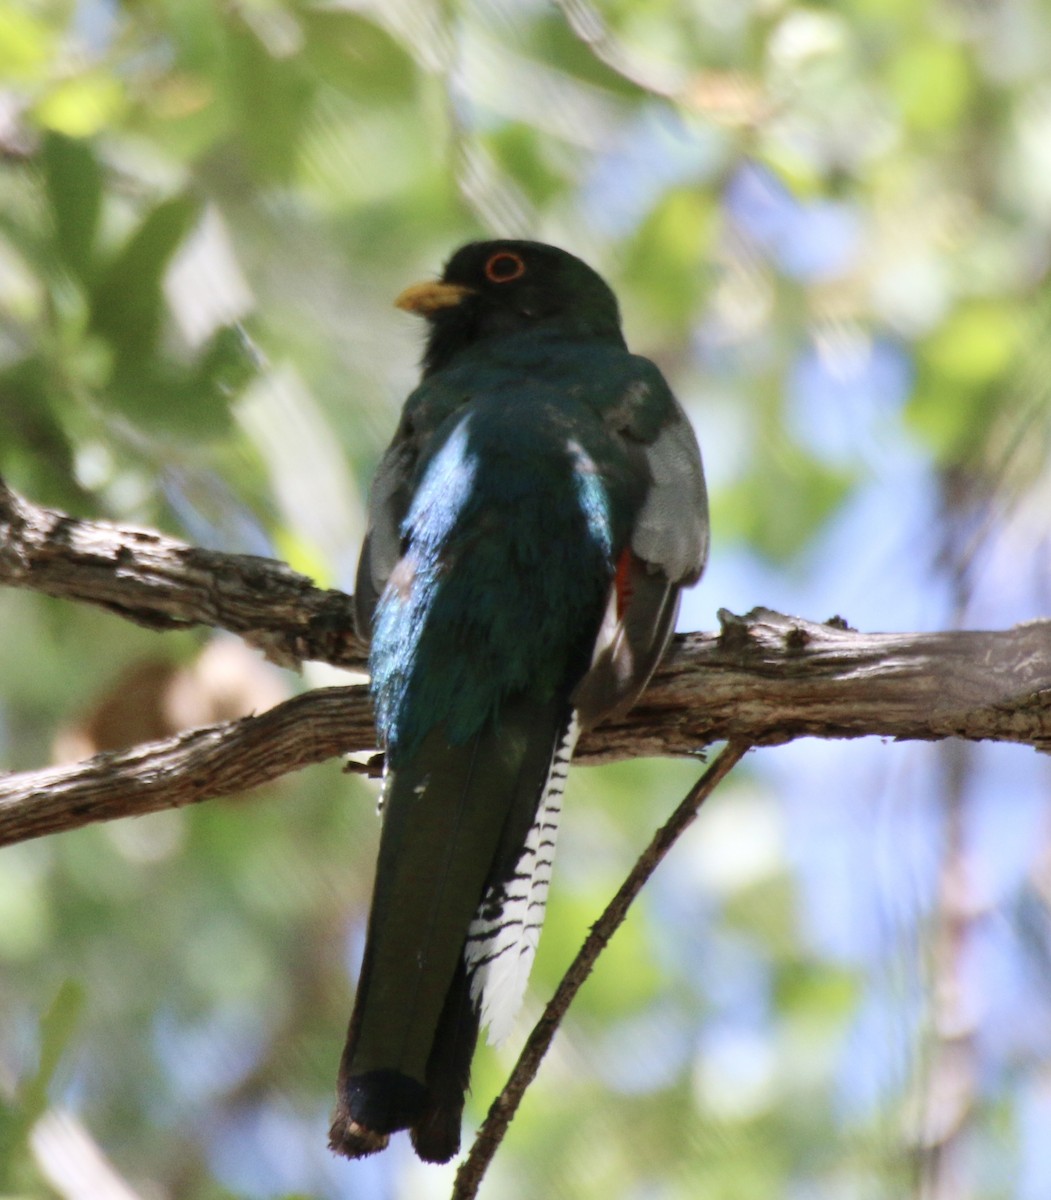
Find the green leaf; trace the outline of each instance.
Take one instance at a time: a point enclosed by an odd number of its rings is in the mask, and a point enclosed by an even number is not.
[[[924,352],[924,359],[936,372],[952,382],[965,385],[990,383],[1001,375],[1013,360],[1021,339],[1023,324],[1013,307],[1003,303],[981,301],[960,307],[929,341]]]
[[[238,325],[220,327],[210,338],[200,354],[194,373],[194,380],[198,390],[218,401],[232,397],[242,391],[258,372],[261,361],[259,353],[244,328]]]
[[[649,99],[648,95],[639,84],[615,69],[598,54],[593,51],[570,26],[563,15],[552,6],[549,11],[538,15],[538,19],[531,24],[522,43],[523,50],[540,63],[568,74],[583,82],[603,89],[613,96],[630,99]],[[596,7],[592,18],[594,32],[609,32],[616,41],[615,31],[607,25],[608,14]]]
[[[413,98],[416,85],[416,70],[409,56],[390,34],[376,24],[356,13],[327,9],[305,9],[298,15],[307,37],[304,57],[312,70],[332,85],[361,99],[371,105],[380,106]]]
[[[891,90],[896,95],[904,117],[911,126],[923,133],[946,129],[958,121],[970,94],[972,86],[968,58],[963,47],[946,42],[932,40],[904,46],[893,61],[890,73]]]
[[[799,959],[793,959],[780,966],[775,978],[775,994],[778,1010],[786,1016],[825,1028],[829,1033],[834,1033],[850,1017],[857,1004],[859,988],[858,980],[846,970],[818,965]]]
[[[45,137],[43,148],[45,185],[54,223],[57,248],[63,262],[75,277],[87,282],[91,266],[102,196],[102,172],[89,142],[52,132]]]
[[[787,440],[781,440],[776,449],[758,461],[754,472],[718,493],[713,499],[712,527],[722,531],[724,537],[742,539],[772,562],[789,562],[802,551],[827,520],[836,513],[856,480],[851,473],[824,465]]]
[[[0,77],[9,85],[18,81],[35,80],[52,58],[57,34],[42,14],[30,14],[28,5],[19,6],[7,4],[0,11]]]
[[[134,376],[140,374],[155,345],[164,304],[162,289],[163,278],[171,259],[197,220],[200,205],[196,197],[182,194],[161,202],[148,215],[105,270],[92,295],[91,328],[112,343],[118,358],[118,374]]]
[[[84,494],[75,485],[73,469],[73,447],[60,419],[61,414],[52,397],[50,364],[44,358],[34,355],[21,360],[0,373],[0,473],[40,502],[65,507],[82,503]]]
[[[95,69],[64,79],[46,93],[34,107],[34,114],[41,125],[74,137],[83,137],[93,135],[112,125],[125,103],[124,86],[120,79],[102,69]]]
[[[921,436],[941,462],[955,462],[967,456],[987,438],[998,411],[1002,411],[1007,381],[1025,345],[1026,322],[1013,305],[982,300],[960,306],[920,349],[918,381],[905,413],[909,426]]]
[[[297,161],[304,123],[311,107],[313,91],[311,82],[302,72],[296,58],[275,59],[261,43],[253,31],[245,27],[234,27],[228,40],[230,78],[232,97],[240,118],[240,136],[253,167],[261,177],[284,181],[289,177]]]
[[[558,195],[566,190],[566,178],[544,154],[545,147],[533,128],[522,122],[511,122],[494,131],[487,142],[495,159],[507,174],[526,189],[531,199],[538,203],[550,203]]]
[[[216,439],[228,433],[232,425],[231,402],[255,376],[259,366],[259,359],[254,345],[240,326],[224,326],[214,333],[193,363],[186,365],[170,360],[156,359],[134,378],[110,389],[109,398],[125,411],[143,428],[174,435],[198,443]]]
[[[85,998],[83,987],[75,980],[67,979],[61,985],[51,1005],[41,1020],[40,1030],[41,1036],[40,1062],[35,1076],[24,1084],[19,1091],[27,1113],[31,1113],[34,1121],[44,1112],[48,1104],[48,1091],[60,1062],[66,1051],[83,1013]]]
[[[706,256],[715,231],[718,212],[711,199],[693,188],[681,187],[665,192],[637,232],[628,250],[623,276],[648,302],[651,318],[666,331],[670,327],[677,331],[684,331],[694,318],[695,309],[708,283]]]
[[[58,1067],[70,1044],[84,1008],[84,991],[79,983],[67,979],[60,987],[52,1003],[40,1021],[40,1057],[36,1073],[21,1082],[12,1103],[0,1105],[0,1181],[9,1187],[11,1180],[10,1173],[19,1160],[26,1157],[25,1148],[32,1128],[48,1108],[50,1087]]]

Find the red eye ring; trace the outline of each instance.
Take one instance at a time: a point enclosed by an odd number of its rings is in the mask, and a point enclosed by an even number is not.
[[[509,251],[500,251],[491,255],[487,261],[484,269],[486,277],[491,282],[500,284],[509,282],[519,278],[526,272],[526,264],[520,255]]]

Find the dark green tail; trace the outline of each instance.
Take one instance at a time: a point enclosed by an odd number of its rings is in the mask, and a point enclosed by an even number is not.
[[[363,965],[340,1070],[337,1108],[331,1132],[332,1149],[354,1158],[383,1148],[391,1131],[409,1128],[421,1159],[446,1162],[459,1148],[461,1118],[478,1028],[477,1006],[471,1001],[463,945],[486,888],[505,881],[513,873],[550,771],[554,749],[570,715],[565,703],[518,700],[506,704],[495,719],[464,746],[448,746],[442,725],[432,729],[410,761],[400,765],[388,779],[379,857]]]

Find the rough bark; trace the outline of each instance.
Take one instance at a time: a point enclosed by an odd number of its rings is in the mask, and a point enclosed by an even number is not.
[[[31,589],[54,597],[89,603],[157,631],[206,625],[236,633],[279,665],[294,666],[309,658],[359,670],[364,666],[364,649],[354,635],[349,596],[339,591],[321,589],[283,563],[255,556],[202,550],[160,533],[75,517],[31,503],[0,481],[0,584]]]
[[[625,718],[589,734],[577,750],[580,761],[597,762],[646,755],[690,755],[721,739],[773,746],[799,737],[1000,740],[1051,750],[1051,621],[1038,621],[1000,632],[858,633],[837,619],[822,625],[758,608],[742,618],[721,611],[721,632],[679,635],[639,704]],[[202,625],[231,630],[285,666],[313,659],[360,670],[364,655],[352,632],[349,596],[318,588],[277,561],[199,550],[160,534],[75,518],[30,504],[0,483],[0,583],[99,606],[157,630]],[[362,686],[310,691],[257,716],[195,730],[124,752],[102,754],[72,766],[0,777],[0,845],[97,821],[187,804],[256,787],[303,766],[373,746],[375,738],[367,692]]]

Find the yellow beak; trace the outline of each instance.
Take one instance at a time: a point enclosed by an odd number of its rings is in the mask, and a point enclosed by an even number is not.
[[[395,301],[395,307],[427,317],[442,309],[456,306],[472,293],[473,289],[463,286],[439,281],[429,281],[411,285],[399,294]]]

